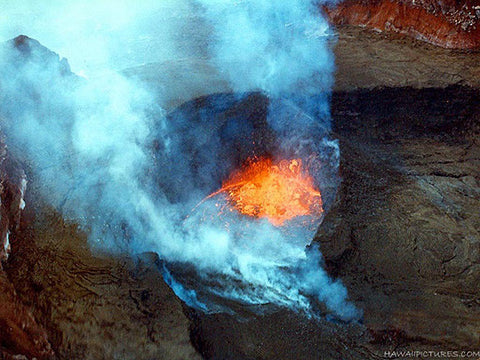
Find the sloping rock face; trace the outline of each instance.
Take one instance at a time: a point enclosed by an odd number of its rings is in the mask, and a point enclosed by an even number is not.
[[[462,1],[448,0],[346,0],[337,5],[325,8],[327,15],[334,24],[338,25],[347,24],[365,27],[381,31],[394,32],[410,36],[429,43],[447,48],[458,49],[476,49],[480,47],[480,4],[473,0]]]
[[[0,301],[1,305],[0,312],[0,359],[12,359],[16,356],[24,356],[28,358],[35,358],[40,359],[49,358],[53,353],[50,346],[45,329],[36,322],[31,310],[20,301],[14,288],[4,272],[0,270]]]
[[[338,35],[334,50],[335,54],[336,69],[334,90],[341,91],[350,91],[360,89],[374,89],[380,87],[386,87],[395,88],[399,87],[426,88],[444,88],[451,85],[460,85],[475,88],[480,88],[480,67],[479,54],[475,52],[460,51],[442,48],[417,41],[408,37],[375,32],[353,26],[342,26],[337,29]]]
[[[42,359],[52,355],[51,347],[48,341],[45,329],[36,322],[31,309],[20,300],[14,288],[3,269],[3,266],[7,261],[12,249],[16,250],[15,234],[20,223],[20,217],[24,204],[23,198],[26,187],[26,179],[25,174],[19,164],[12,160],[9,155],[5,143],[0,141],[0,219],[0,357],[8,359],[16,355],[22,355]]]
[[[480,278],[480,217],[478,211],[480,204],[480,145],[478,138],[480,131],[480,113],[477,106],[479,99],[478,90],[461,87],[449,87],[444,89],[381,89],[335,94],[332,105],[335,127],[341,141],[343,181],[338,204],[328,215],[317,237],[330,270],[342,278],[349,288],[350,294],[365,312],[365,325],[381,344],[414,348],[423,344],[437,345],[445,348],[476,348],[480,343],[480,315],[478,282]]]
[[[75,224],[65,222],[60,215],[47,206],[38,203],[38,195],[33,188],[27,194],[25,215],[16,240],[18,248],[10,257],[6,270],[20,298],[35,309],[34,314],[45,326],[57,359],[199,359],[198,355],[190,342],[189,332],[190,322],[184,313],[183,305],[165,283],[159,270],[160,264],[155,254],[142,254],[135,258],[125,257],[100,256],[92,254],[86,237]]]

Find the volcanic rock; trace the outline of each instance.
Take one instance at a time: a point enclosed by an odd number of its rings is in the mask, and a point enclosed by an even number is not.
[[[65,222],[57,212],[41,203],[32,186],[26,197],[27,207],[16,241],[18,250],[11,254],[6,270],[20,298],[35,309],[35,315],[45,324],[50,341],[58,359],[194,359],[199,358],[189,339],[189,321],[184,314],[183,305],[163,280],[157,255],[151,254],[141,254],[134,258],[128,257],[99,256],[92,253],[85,234],[81,232],[76,224]]]
[[[50,346],[45,329],[37,324],[30,309],[19,300],[14,288],[3,271],[0,271],[0,302],[2,305],[0,309],[0,357],[7,359],[22,355],[30,358],[34,357],[40,359],[49,358],[53,353]]]
[[[0,227],[0,345],[0,356],[7,358],[17,355],[23,355],[40,359],[46,358],[53,354],[44,328],[35,321],[32,310],[21,301],[3,269],[2,263],[7,262],[11,249],[15,251],[17,247],[15,239],[15,234],[20,223],[20,217],[24,204],[23,198],[26,185],[25,174],[19,164],[12,160],[9,155],[5,143],[1,140],[0,145],[0,197],[1,201],[0,212],[1,216]]]
[[[459,49],[476,49],[480,47],[480,5],[473,0],[459,2],[454,0],[346,0],[334,6],[324,7],[331,22],[337,25],[347,24],[365,27],[379,31],[394,32],[410,36],[423,41],[446,48]]]
[[[356,303],[365,311],[365,325],[374,335],[396,333],[395,346],[416,347],[424,344],[466,349],[480,343],[479,271],[480,221],[478,210],[480,203],[480,145],[478,138],[480,131],[480,113],[476,105],[480,99],[476,89],[455,86],[442,89],[417,89],[407,88],[335,93],[332,105],[336,131],[341,143],[343,159],[341,169],[343,180],[337,204],[327,216],[317,236],[330,271],[343,279]]]
[[[478,53],[445,49],[399,35],[373,32],[357,27],[345,25],[337,28],[338,36],[334,49],[336,65],[335,82],[334,89],[340,91],[350,91],[360,89],[373,89],[380,87],[444,88],[450,85],[462,85],[476,88],[480,87],[480,63]]]
[[[20,35],[15,38],[1,45],[4,48],[11,48],[16,50],[9,52],[11,62],[23,63],[30,62],[40,64],[44,63],[49,65],[54,64],[55,69],[60,76],[72,75],[69,63],[66,58],[61,58],[58,54],[45,47],[36,40],[24,35]]]

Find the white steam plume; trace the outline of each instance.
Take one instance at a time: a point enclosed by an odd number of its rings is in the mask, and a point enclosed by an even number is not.
[[[165,262],[165,278],[185,301],[204,310],[226,310],[222,301],[213,301],[212,296],[256,305],[270,303],[312,313],[316,300],[326,304],[330,311],[345,320],[356,318],[359,312],[347,300],[346,290],[340,282],[330,279],[322,267],[321,256],[317,248],[306,249],[316,229],[280,229],[263,220],[248,219],[233,212],[220,217],[214,200],[205,202],[199,211],[191,213],[191,209],[221,180],[217,175],[233,164],[214,163],[226,146],[218,138],[205,136],[210,114],[205,114],[204,122],[194,123],[187,118],[167,118],[158,103],[167,103],[138,82],[117,72],[123,67],[195,57],[204,59],[222,74],[236,94],[259,89],[271,97],[268,122],[276,135],[280,156],[299,156],[313,164],[310,169],[321,189],[333,194],[337,185],[338,149],[336,142],[328,139],[329,121],[328,101],[333,62],[327,41],[328,26],[313,2],[297,0],[286,2],[263,1],[140,1],[115,1],[55,1],[46,3],[5,1],[0,6],[0,36],[6,40],[21,33],[34,37],[70,59],[73,70],[89,76],[86,80],[71,74],[68,63],[32,40],[22,39],[4,44],[0,51],[0,117],[10,145],[18,156],[28,161],[44,198],[67,217],[79,223],[89,232],[92,244],[107,250],[156,251]],[[172,277],[168,265],[192,267],[197,284],[182,285]],[[194,174],[189,153],[184,150],[185,134],[189,134],[190,147],[198,150],[195,168],[202,168],[201,180]],[[185,191],[180,197],[173,191],[180,182]],[[159,144],[152,156],[153,141]]]

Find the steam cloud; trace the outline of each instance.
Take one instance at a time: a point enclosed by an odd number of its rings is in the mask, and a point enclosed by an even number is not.
[[[270,97],[268,124],[275,134],[278,156],[295,156],[306,160],[328,206],[335,194],[339,156],[337,143],[327,137],[330,128],[328,99],[332,80],[333,60],[328,44],[331,39],[328,26],[316,4],[309,1],[234,0],[162,1],[85,1],[53,1],[43,5],[11,0],[0,4],[0,37],[6,40],[23,32],[67,57],[76,75],[70,72],[70,64],[34,41],[22,38],[5,43],[0,50],[0,118],[10,149],[27,162],[44,198],[67,218],[79,223],[90,235],[92,246],[111,251],[156,251],[165,262],[164,277],[180,297],[190,305],[208,311],[227,311],[229,300],[254,305],[275,304],[314,315],[319,301],[342,320],[358,318],[358,312],[348,300],[346,290],[340,282],[330,279],[323,268],[320,251],[309,245],[316,229],[294,225],[286,229],[276,228],[265,220],[248,219],[233,212],[218,217],[217,199],[204,202],[198,211],[191,211],[222,180],[221,175],[235,164],[216,162],[226,145],[207,133],[209,113],[198,124],[178,115],[172,120],[161,107],[172,100],[166,83],[159,91],[119,72],[124,68],[152,62],[163,63],[180,59],[201,60],[218,74],[240,99],[248,91],[261,91]],[[190,268],[196,281],[190,281],[184,276],[176,277],[172,268]],[[186,140],[196,152],[194,172],[191,155],[185,149]],[[209,93],[209,83],[204,83],[199,92]],[[234,137],[238,128],[234,126],[229,130]],[[175,82],[163,74],[162,81]]]

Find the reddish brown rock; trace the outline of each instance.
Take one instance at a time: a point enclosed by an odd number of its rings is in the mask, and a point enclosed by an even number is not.
[[[53,355],[45,330],[37,324],[30,309],[21,303],[13,286],[9,281],[3,270],[2,263],[7,260],[10,250],[10,233],[14,233],[19,224],[21,211],[24,205],[23,199],[26,183],[25,175],[23,171],[15,162],[8,158],[7,148],[4,143],[0,141],[0,197],[1,201],[0,212],[1,217],[0,224],[0,349],[0,356],[7,359],[20,356],[30,358],[45,359]]]
[[[4,272],[0,271],[0,336],[0,355],[6,358],[22,355],[28,358],[47,359],[53,354],[44,329],[37,324],[30,310],[25,307],[18,299],[15,290],[8,280]]]
[[[26,186],[26,177],[24,171],[13,161],[8,157],[6,144],[0,140],[0,194],[1,198],[0,215],[0,260],[5,261],[8,257],[10,250],[10,233],[18,227],[21,211],[24,206],[24,202],[23,198]]]
[[[335,6],[324,8],[332,23],[339,25],[346,24],[365,27],[380,31],[394,32],[410,36],[423,41],[446,48],[459,49],[480,49],[480,5],[474,0],[460,2],[453,0],[351,0],[347,0]]]

